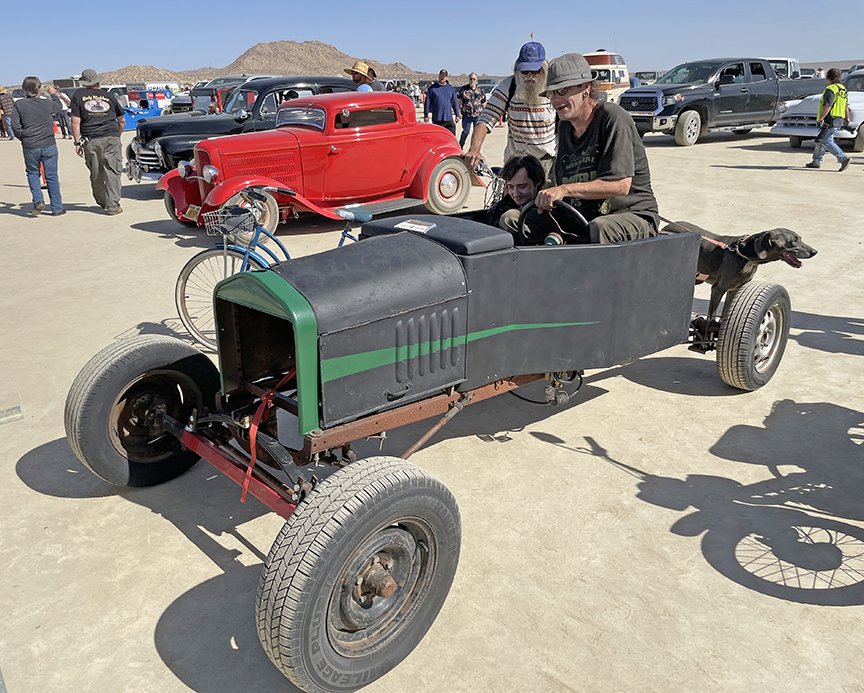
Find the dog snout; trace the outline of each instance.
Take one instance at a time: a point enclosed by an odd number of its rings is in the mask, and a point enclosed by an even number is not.
[[[790,252],[796,257],[800,259],[807,259],[816,255],[818,251],[814,248],[804,243],[799,234],[789,229],[783,228],[774,229],[772,236],[772,241],[781,251]]]

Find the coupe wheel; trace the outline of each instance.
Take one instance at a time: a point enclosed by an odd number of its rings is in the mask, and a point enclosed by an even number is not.
[[[428,185],[426,206],[433,214],[450,214],[459,211],[466,201],[470,191],[471,182],[469,169],[462,159],[453,157],[446,159],[438,164],[433,170]]]
[[[240,207],[248,209],[253,213],[257,224],[263,227],[272,234],[276,231],[279,221],[279,207],[274,197],[268,193],[258,190],[265,196],[266,200],[247,200],[239,193],[231,197],[222,205],[223,209],[231,207]],[[253,232],[250,232],[247,237],[239,235],[237,240],[248,244],[251,240]],[[264,243],[268,241],[268,237],[262,234],[258,241]]]
[[[164,193],[163,200],[166,210],[170,218],[184,225],[194,226],[195,222],[189,220],[179,216],[176,210],[175,202],[170,192],[166,190]]]

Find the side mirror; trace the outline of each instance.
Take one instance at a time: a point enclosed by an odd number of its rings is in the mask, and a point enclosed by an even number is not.
[[[242,121],[248,119],[249,117],[249,113],[244,109],[240,109],[235,113],[235,117],[238,121]]]
[[[735,77],[732,75],[722,75],[717,82],[718,87],[720,86],[734,84],[735,82]]]

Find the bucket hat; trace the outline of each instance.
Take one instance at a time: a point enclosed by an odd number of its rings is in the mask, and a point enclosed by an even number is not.
[[[570,53],[554,58],[549,65],[546,89],[540,96],[548,96],[550,92],[572,86],[576,86],[594,81],[590,66],[582,54]]]
[[[536,71],[541,69],[546,58],[545,49],[539,42],[528,42],[521,47],[515,65],[515,70],[520,71]]]
[[[368,78],[375,79],[375,73],[366,62],[360,60],[354,62],[353,67],[344,69],[344,72],[349,75],[356,73]]]
[[[101,76],[93,68],[87,68],[81,72],[80,82],[83,87],[89,87],[101,83]]]

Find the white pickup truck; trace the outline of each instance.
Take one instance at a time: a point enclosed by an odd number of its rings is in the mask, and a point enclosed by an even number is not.
[[[818,135],[820,129],[816,121],[821,94],[816,94],[799,100],[787,101],[779,107],[780,116],[776,124],[769,132],[774,135],[788,136],[791,148],[800,148],[804,140],[813,139]],[[853,152],[864,152],[864,129],[861,125],[864,120],[864,69],[849,74],[842,80],[847,89],[850,114],[850,130],[839,130],[834,139],[840,143],[851,140]]]

